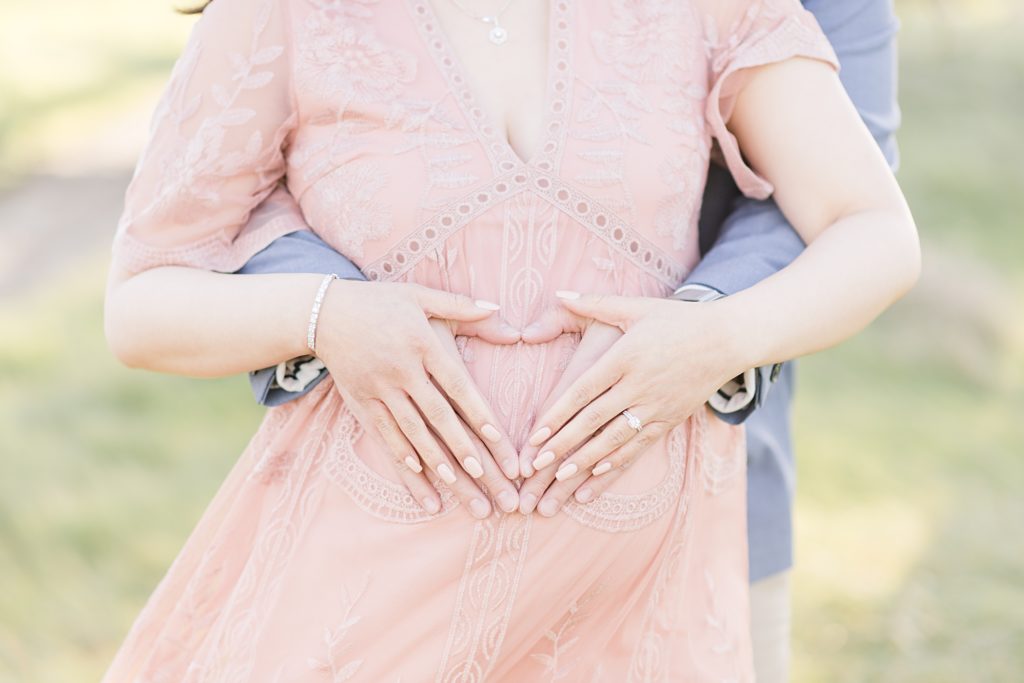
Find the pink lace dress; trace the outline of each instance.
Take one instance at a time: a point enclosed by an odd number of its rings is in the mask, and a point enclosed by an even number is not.
[[[487,116],[427,0],[216,0],[201,18],[153,120],[152,135],[132,182],[114,246],[115,262],[135,271],[169,263],[230,272],[276,237],[299,227],[287,212],[246,226],[250,214],[285,180],[311,228],[376,280],[413,282],[499,302],[511,324],[527,324],[553,303],[555,289],[661,297],[672,291],[698,259],[696,223],[713,136],[745,194],[765,198],[773,188],[746,166],[724,123],[746,67],[802,55],[836,64],[833,53],[814,20],[796,0],[615,0],[606,3],[551,0],[543,144],[530,160],[520,159]],[[484,522],[473,519],[440,483],[444,507],[436,516],[422,511],[393,476],[384,444],[356,420],[328,379],[299,401],[266,411],[266,417],[132,627],[104,679],[107,683],[266,681],[472,682],[485,681],[750,681],[743,433],[701,410],[661,439],[604,494],[586,505],[570,502],[555,518],[496,513]],[[467,368],[519,446],[579,340],[567,334],[548,344],[493,346],[474,338],[458,340]]]

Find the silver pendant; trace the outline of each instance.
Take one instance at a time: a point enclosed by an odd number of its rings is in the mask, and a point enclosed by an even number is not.
[[[484,17],[483,20],[488,23],[493,23],[494,25],[489,32],[488,36],[490,41],[494,44],[499,45],[506,42],[508,35],[506,30],[498,24],[498,18],[496,17]]]

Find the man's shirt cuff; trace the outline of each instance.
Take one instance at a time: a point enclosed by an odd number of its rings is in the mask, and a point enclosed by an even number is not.
[[[721,387],[707,400],[709,405],[718,415],[739,413],[743,416],[745,409],[753,409],[759,386],[760,378],[757,368],[750,368]],[[726,295],[721,291],[709,286],[697,283],[688,283],[677,288],[669,297],[689,302],[707,302],[722,298]]]

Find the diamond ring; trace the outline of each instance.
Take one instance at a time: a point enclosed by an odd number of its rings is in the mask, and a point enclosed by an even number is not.
[[[623,410],[621,414],[625,417],[629,426],[639,432],[643,429],[643,424],[641,420],[627,410]]]

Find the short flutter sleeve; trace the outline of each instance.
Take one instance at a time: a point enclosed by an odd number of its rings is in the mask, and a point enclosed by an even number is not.
[[[113,263],[132,273],[163,265],[181,265],[225,272],[232,272],[286,229],[271,221],[263,221],[256,230],[243,230],[253,209],[278,187],[285,172],[284,148],[297,118],[292,95],[288,20],[285,0],[214,0],[197,21],[183,53],[178,60],[152,120],[148,140],[126,193],[125,205],[113,244]]]
[[[710,90],[705,114],[713,136],[717,141],[725,162],[740,189],[746,196],[761,199],[769,197],[774,188],[767,180],[755,172],[743,158],[735,136],[726,128],[736,96],[744,86],[748,68],[780,61],[799,56],[822,60],[838,71],[839,62],[831,45],[812,13],[806,10],[798,0],[714,0],[706,3],[704,35],[708,56]]]

